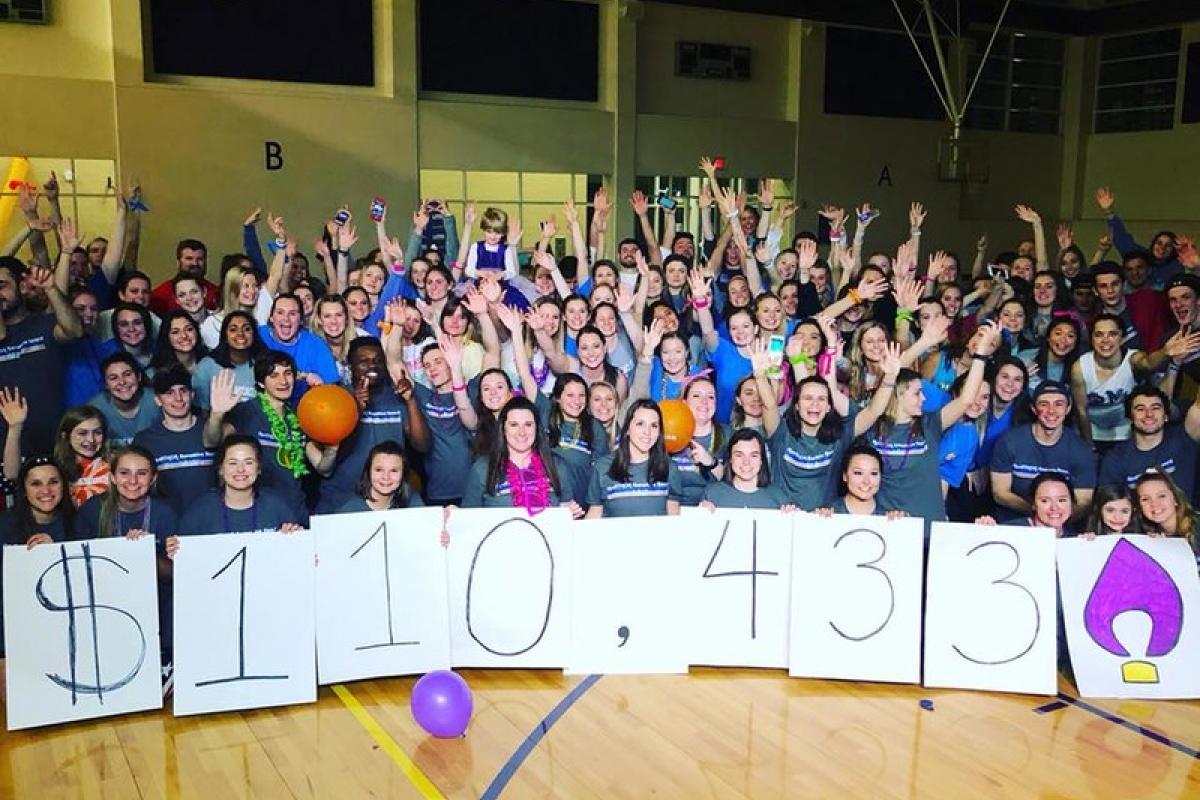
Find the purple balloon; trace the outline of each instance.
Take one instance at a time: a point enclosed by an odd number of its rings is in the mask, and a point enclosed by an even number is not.
[[[410,706],[414,719],[426,731],[438,738],[455,738],[463,735],[468,727],[473,710],[472,694],[466,681],[456,673],[448,670],[437,670],[426,674],[417,681],[411,695]]]

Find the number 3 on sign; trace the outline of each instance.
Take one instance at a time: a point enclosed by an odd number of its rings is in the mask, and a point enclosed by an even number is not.
[[[929,557],[925,651],[925,685],[1045,694],[1056,692],[1055,585],[1055,537],[1050,529],[937,523],[932,528]]]
[[[923,550],[923,521],[919,519],[890,520],[879,517],[836,515],[827,519],[804,517],[803,532],[797,532],[793,547],[793,575],[789,674],[796,676],[917,683],[920,675],[920,622]]]

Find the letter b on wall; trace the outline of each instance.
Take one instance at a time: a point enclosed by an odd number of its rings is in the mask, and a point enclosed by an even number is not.
[[[276,171],[282,169],[284,162],[282,155],[282,145],[276,141],[268,140],[264,142],[264,157],[265,169],[268,171]]]

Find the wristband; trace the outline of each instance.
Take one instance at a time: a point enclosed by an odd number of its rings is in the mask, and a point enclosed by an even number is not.
[[[1182,367],[1173,360],[1169,360],[1167,368],[1168,372],[1172,373],[1179,372]]]
[[[863,302],[859,293],[856,288],[851,288],[847,291],[847,295],[855,305],[857,305]]]
[[[986,362],[990,359],[990,356],[977,353],[972,353],[971,356],[972,359],[979,360]]]
[[[834,365],[835,359],[828,350],[820,354],[817,360],[817,374],[823,377],[829,375]]]
[[[698,309],[703,309],[708,308],[711,302],[709,298],[693,298],[691,302],[693,308]]]
[[[465,383],[463,384],[452,385],[451,390],[455,393],[462,391],[466,391],[467,387]]]
[[[896,313],[895,317],[897,321],[901,321],[912,322],[914,318],[914,311],[907,309],[899,309]]]
[[[789,363],[795,366],[811,362],[811,357],[803,353],[792,356],[788,356]]]
[[[913,237],[921,237],[921,229],[918,227],[913,227],[910,231],[910,235]]]
[[[760,209],[764,211],[768,211],[772,210],[773,206],[774,205],[760,205]]]

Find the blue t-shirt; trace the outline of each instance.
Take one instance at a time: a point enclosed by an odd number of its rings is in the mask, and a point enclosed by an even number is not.
[[[6,337],[0,343],[0,386],[18,387],[29,408],[28,418],[22,430],[21,451],[25,454],[49,453],[51,449],[58,423],[64,409],[63,400],[64,348],[53,336],[56,321],[54,315],[33,313],[21,322],[8,325]],[[0,418],[0,442],[7,433],[7,424]]]
[[[274,531],[287,522],[307,526],[308,516],[303,507],[290,506],[281,496],[267,488],[262,488],[257,491],[253,507],[246,509],[231,509],[225,506],[224,495],[220,490],[213,490],[201,496],[180,518],[178,533],[183,535]]]
[[[66,361],[64,377],[64,408],[70,408],[84,404],[104,389],[100,365],[104,358],[118,350],[113,340],[102,341],[91,335],[86,335],[66,345]]]
[[[752,373],[752,363],[738,351],[738,347],[724,338],[719,338],[716,349],[710,352],[709,359],[716,371],[716,407],[715,418],[718,423],[729,424],[734,406],[734,399],[737,387],[741,380]]]
[[[289,354],[294,359],[298,372],[318,374],[324,383],[339,383],[340,375],[337,364],[327,344],[314,334],[302,328],[294,342],[284,344],[275,339],[269,325],[261,325],[258,330],[259,338],[267,348]],[[308,383],[297,375],[292,398],[295,402],[309,387]]]
[[[941,478],[950,486],[957,487],[961,485],[975,458],[980,442],[980,438],[974,421],[960,420],[944,432],[939,448],[939,469]]]
[[[1011,429],[998,443],[992,456],[991,469],[993,474],[1011,474],[1011,491],[1026,500],[1030,500],[1030,484],[1040,473],[1051,472],[1069,478],[1076,489],[1093,489],[1096,484],[1096,459],[1092,450],[1074,430],[1063,429],[1057,443],[1047,446],[1034,439],[1032,424]],[[1020,513],[1001,507],[999,510],[1005,521],[1021,517]]]
[[[941,411],[923,413],[919,433],[912,422],[893,425],[885,435],[881,435],[877,425],[867,436],[869,443],[879,451],[883,461],[882,479],[879,494],[879,502],[889,508],[902,509],[912,516],[919,516],[928,521],[944,521],[946,517],[938,470],[940,441],[942,437]]]
[[[148,389],[141,389],[134,415],[129,418],[118,410],[107,392],[101,392],[90,400],[88,404],[99,410],[105,419],[108,433],[107,442],[110,447],[121,447],[132,443],[137,433],[146,429],[160,418],[161,414],[152,394]]]
[[[1149,450],[1140,450],[1132,439],[1118,444],[1106,453],[1101,462],[1097,485],[1125,484],[1132,489],[1138,477],[1147,469],[1155,468],[1168,474],[1190,499],[1196,490],[1196,464],[1200,448],[1187,434],[1182,425],[1168,425],[1163,432],[1163,438],[1159,445]]]
[[[439,393],[418,383],[414,388],[418,404],[425,418],[432,440],[429,452],[425,454],[425,468],[426,476],[425,497],[432,501],[449,500],[463,496],[472,459],[471,452],[471,435],[460,419],[454,397],[452,392]]]
[[[372,448],[385,441],[391,441],[403,447],[405,442],[405,422],[407,418],[407,405],[396,395],[389,381],[385,380],[371,395],[368,405],[359,415],[359,421],[353,432],[340,444],[333,473],[322,482],[320,504],[321,509],[333,509],[339,507],[354,491]]]
[[[177,512],[183,512],[195,499],[216,486],[213,452],[205,447],[202,440],[204,420],[197,415],[194,425],[186,431],[171,431],[165,427],[161,418],[134,437],[134,444],[144,447],[154,456],[158,473],[157,482],[158,490]]]
[[[647,516],[661,516],[667,514],[667,500],[679,501],[678,478],[674,464],[670,462],[667,481],[650,481],[648,474],[649,461],[629,465],[627,481],[618,481],[610,476],[609,472],[614,456],[610,454],[598,460],[594,467],[588,492],[589,505],[603,505],[604,517]]]
[[[142,509],[130,512],[114,510],[112,528],[108,530],[100,530],[100,517],[105,495],[101,494],[88,499],[78,510],[74,524],[77,539],[103,538],[123,536],[130,531],[140,529],[160,540],[177,533],[178,517],[170,502],[162,497],[148,497]]]

